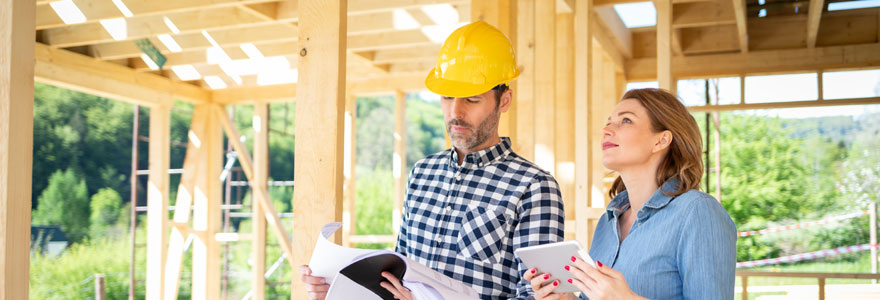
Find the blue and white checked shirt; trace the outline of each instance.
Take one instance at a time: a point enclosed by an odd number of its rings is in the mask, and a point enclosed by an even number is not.
[[[414,260],[473,287],[485,299],[531,299],[533,292],[528,282],[521,278],[526,268],[514,255],[514,250],[526,246],[562,241],[564,237],[564,217],[563,204],[557,183],[551,175],[513,152],[509,138],[501,138],[501,142],[487,149],[467,154],[459,167],[457,153],[451,149],[426,157],[415,164],[410,174],[408,188],[396,250]]]

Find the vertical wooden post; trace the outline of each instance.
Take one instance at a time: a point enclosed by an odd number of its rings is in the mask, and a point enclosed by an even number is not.
[[[401,224],[401,214],[403,203],[405,200],[407,176],[406,167],[406,93],[400,91],[396,91],[395,96],[395,124],[394,141],[393,164],[394,194],[394,199],[392,215],[392,230],[395,235],[399,232],[399,228]]]
[[[748,276],[742,276],[741,285],[742,290],[741,293],[741,300],[748,300]]]
[[[591,158],[593,150],[590,146],[591,142],[589,109],[591,104],[592,74],[592,34],[591,21],[593,10],[593,0],[576,0],[574,11],[574,105],[575,176],[574,181],[575,189],[574,194],[575,198],[576,238],[583,246],[589,247],[589,232],[588,212],[590,205],[590,178]]]
[[[675,84],[672,73],[672,55],[671,51],[672,31],[672,5],[671,0],[655,0],[654,4],[656,8],[657,16],[657,22],[656,29],[657,39],[656,43],[657,47],[657,76],[659,87],[675,93]]]
[[[516,29],[517,25],[516,19],[517,7],[516,1],[512,0],[472,0],[470,4],[471,10],[471,21],[482,20],[494,26],[506,35],[513,45],[516,45],[517,33]],[[517,141],[516,132],[517,100],[513,100],[507,112],[501,115],[498,127],[499,135],[510,137],[513,142]],[[516,80],[510,85],[513,90],[514,99],[518,98],[518,92],[516,88]]]
[[[536,1],[535,14],[535,96],[534,104],[535,142],[534,162],[540,167],[555,175],[555,160],[553,148],[555,147],[555,93],[556,75],[555,71],[556,61],[556,1]]]
[[[187,135],[188,137],[187,148],[183,164],[183,171],[178,187],[172,226],[169,241],[168,250],[165,263],[165,280],[164,289],[165,295],[163,299],[168,300],[173,300],[177,299],[184,253],[185,241],[189,233],[182,229],[181,225],[188,227],[192,211],[191,207],[196,193],[196,179],[199,175],[203,153],[202,140],[205,136],[204,129],[207,124],[206,118],[209,113],[207,106],[197,106],[193,111],[190,129]],[[200,195],[204,194],[199,190]]]
[[[878,262],[877,233],[877,205],[876,201],[869,204],[870,231],[871,257],[871,272],[875,274],[877,273]],[[877,280],[873,278],[872,283],[876,284]]]
[[[168,238],[168,184],[169,180],[168,169],[170,165],[170,107],[159,105],[150,107],[149,139],[149,172],[147,190],[147,236],[146,279],[146,299],[162,299],[164,288],[164,269],[167,252],[166,242]]]
[[[257,102],[254,106],[254,110],[252,126],[254,131],[253,157],[254,161],[254,186],[260,189],[268,189],[269,167],[269,151],[268,147],[269,131],[269,105],[264,102]],[[265,299],[265,293],[266,281],[264,275],[266,271],[266,221],[265,210],[259,203],[259,201],[252,201],[252,209],[253,213],[252,218],[252,256],[253,260],[252,271],[252,287],[254,300],[261,300]]]
[[[536,60],[535,53],[536,32],[535,5],[536,0],[519,0],[516,9],[517,14],[516,23],[517,29],[516,48],[518,64],[522,67],[521,73],[516,82],[516,100],[517,104],[516,113],[516,134],[517,140],[512,140],[515,152],[529,160],[534,161],[535,155],[535,86],[536,82],[535,73]]]
[[[573,47],[574,37],[574,13],[565,13],[557,15],[556,26],[557,33],[556,44],[556,89],[555,122],[555,155],[556,161],[555,176],[559,184],[560,190],[565,207],[566,230],[565,240],[575,239],[574,163],[574,80],[574,51]]]
[[[3,1],[0,5],[0,269],[0,300],[28,299],[30,240],[33,131],[35,6],[32,1]]]
[[[347,246],[351,247],[350,235],[351,236],[356,234],[356,188],[355,184],[356,170],[356,139],[357,135],[356,126],[357,108],[355,95],[350,94],[346,97],[345,110],[345,114],[344,161],[344,196],[345,200],[343,216],[344,225],[343,230],[343,243]]]
[[[293,264],[297,266],[307,264],[311,255],[321,227],[327,223],[341,220],[342,209],[343,121],[345,87],[347,0],[299,0],[298,5],[300,14],[299,27],[299,80],[297,89],[295,174],[296,186],[293,202],[294,217],[293,244]],[[294,275],[291,299],[300,299],[306,295],[305,285]],[[342,239],[337,234],[333,239],[337,244]]]
[[[105,289],[105,275],[103,274],[95,274],[95,300],[104,300],[106,299],[105,294],[106,296]]]
[[[196,105],[195,110],[204,110],[208,112],[204,118],[205,122],[204,135],[201,140],[202,152],[194,195],[193,229],[196,234],[192,244],[192,299],[218,299],[220,295],[220,249],[219,244],[214,237],[221,228],[220,216],[221,188],[220,175],[223,163],[223,138],[217,114],[211,113],[212,109],[209,104]]]
[[[820,277],[819,279],[818,277],[818,299],[820,300],[824,300],[825,298],[825,279],[824,277]]]

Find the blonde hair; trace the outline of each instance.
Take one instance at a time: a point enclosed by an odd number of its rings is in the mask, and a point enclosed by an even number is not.
[[[662,192],[668,196],[676,196],[684,193],[692,189],[699,189],[703,173],[702,148],[702,139],[697,123],[677,97],[668,91],[660,89],[647,88],[630,90],[623,95],[622,99],[633,99],[638,101],[646,108],[654,132],[669,130],[672,135],[672,141],[669,146],[669,150],[658,167],[656,182],[658,186],[662,186],[669,178],[677,177],[680,183],[676,190],[672,193]],[[608,193],[612,198],[626,189],[622,179],[618,175]]]

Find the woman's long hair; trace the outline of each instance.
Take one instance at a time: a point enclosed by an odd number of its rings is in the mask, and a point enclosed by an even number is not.
[[[653,132],[669,130],[673,137],[667,153],[661,162],[658,168],[656,180],[657,185],[662,186],[668,179],[676,177],[681,183],[673,193],[662,192],[669,196],[676,196],[684,193],[692,189],[699,189],[703,173],[702,150],[702,140],[697,123],[677,97],[666,90],[651,88],[628,90],[621,99],[633,99],[639,101],[647,110],[651,123]],[[622,179],[618,175],[608,193],[612,198],[626,189]]]

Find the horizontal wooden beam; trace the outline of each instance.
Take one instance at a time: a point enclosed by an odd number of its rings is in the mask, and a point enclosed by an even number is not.
[[[687,109],[692,112],[704,112],[727,111],[744,110],[767,109],[797,108],[810,107],[836,106],[857,105],[867,105],[880,104],[880,97],[871,97],[869,98],[855,98],[828,100],[813,100],[805,101],[783,102],[759,103],[734,104],[728,105],[719,105],[691,106]]]
[[[172,105],[165,102],[166,97],[161,97],[161,94],[169,94],[175,98],[192,103],[205,103],[210,101],[210,93],[199,87],[187,83],[177,82],[162,76],[139,72],[127,67],[103,61],[69,51],[52,48],[48,45],[37,43],[35,49],[36,62],[35,67],[35,80],[42,82],[96,95],[148,106],[159,105]]]
[[[602,7],[597,7],[594,9],[596,18],[592,18],[601,20],[594,28],[594,32],[597,30],[602,30],[610,37],[612,37],[618,50],[624,58],[631,58],[633,49],[632,36],[631,32],[623,23],[619,16],[613,8],[609,6]]]
[[[736,20],[732,1],[708,1],[706,2],[700,2],[682,3],[674,4],[672,9],[673,17],[673,28],[683,28],[735,24]]]
[[[689,56],[673,58],[673,67],[674,77],[679,79],[692,78],[701,78],[756,73],[811,71],[823,69],[835,69],[880,66],[880,44],[855,45],[824,47],[809,49],[776,50],[762,51],[751,51],[747,53],[739,53]],[[640,58],[627,61],[625,68],[628,81],[647,81],[656,79],[656,58]]]
[[[291,102],[295,100],[297,87],[296,83],[287,84],[247,87],[231,88],[216,90],[212,92],[214,102],[227,105],[238,104],[246,104],[258,101],[269,102]],[[347,84],[350,93],[357,95],[392,94],[397,90],[408,92],[414,92],[426,90],[422,76],[411,76],[393,76],[374,78],[363,80],[349,80]]]

